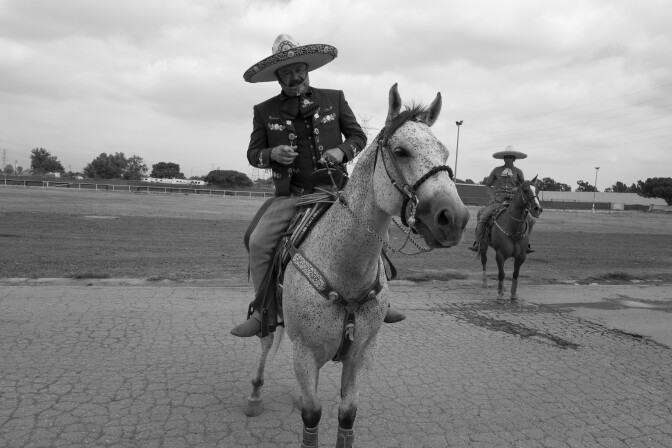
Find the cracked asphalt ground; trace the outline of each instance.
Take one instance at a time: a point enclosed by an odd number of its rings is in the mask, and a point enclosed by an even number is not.
[[[259,340],[233,338],[228,331],[243,316],[252,293],[241,268],[220,270],[239,252],[235,247],[208,249],[219,238],[224,240],[230,216],[247,219],[240,202],[224,210],[202,209],[212,198],[144,197],[102,193],[91,203],[89,193],[10,190],[0,188],[0,236],[0,262],[0,447],[298,447],[302,423],[297,404],[299,396],[291,365],[291,344],[287,338],[267,370],[263,415],[251,419],[242,414],[259,351]],[[670,217],[642,215],[635,224],[657,245],[628,253],[634,268],[629,269],[616,254],[623,232],[613,232],[610,248],[574,247],[576,260],[604,259],[603,264],[563,265],[565,247],[552,257],[554,230],[540,231],[533,243],[542,253],[524,264],[517,303],[495,301],[494,267],[490,266],[491,289],[480,288],[480,268],[462,246],[447,251],[443,265],[422,256],[395,259],[403,280],[391,282],[392,303],[407,314],[405,322],[383,326],[373,372],[363,384],[355,429],[357,447],[672,447],[671,286],[665,275],[669,268],[656,254],[669,251]],[[340,364],[330,362],[322,369],[319,388],[323,406],[320,438],[323,446],[333,446],[336,435]],[[551,228],[572,215],[550,213],[534,229]],[[585,241],[604,241],[587,226],[562,235],[566,239],[587,232]],[[135,274],[100,276],[100,269],[122,274],[135,265]],[[202,253],[205,264],[190,254],[189,243]],[[201,208],[196,217],[188,207],[195,202]],[[54,248],[63,248],[60,265]],[[46,210],[41,197],[58,211]],[[633,218],[613,216],[619,224]],[[128,211],[113,207],[119,201]]]
[[[291,366],[291,345],[287,338],[267,371],[263,415],[248,419],[243,411],[259,349],[257,338],[238,339],[227,332],[243,313],[251,292],[248,287],[208,287],[150,283],[131,285],[76,281],[65,284],[5,284],[0,295],[1,362],[0,447],[298,447],[302,423],[297,405],[299,394]],[[402,323],[383,326],[374,370],[363,385],[355,428],[357,447],[672,447],[672,358],[668,347],[654,340],[618,330],[536,301],[534,286],[518,304],[495,302],[491,292],[472,284],[433,283],[420,286],[404,282],[392,282],[393,303],[409,317]],[[324,446],[333,446],[336,435],[340,364],[328,363],[322,371],[319,390],[323,405],[320,437]]]

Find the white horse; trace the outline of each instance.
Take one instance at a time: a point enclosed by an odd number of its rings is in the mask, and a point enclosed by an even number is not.
[[[302,447],[317,447],[321,405],[317,392],[319,369],[337,356],[342,363],[341,394],[338,416],[339,427],[336,447],[341,448],[352,447],[354,439],[353,427],[358,404],[360,380],[372,365],[379,331],[388,307],[388,287],[381,254],[383,247],[389,248],[386,233],[394,215],[400,215],[403,222],[419,233],[430,248],[446,248],[459,244],[469,218],[468,210],[459,198],[450,169],[444,165],[450,152],[433,134],[429,128],[437,121],[441,107],[440,92],[429,107],[414,106],[401,112],[401,100],[395,83],[390,90],[388,115],[385,126],[377,138],[362,152],[348,183],[341,193],[341,200],[334,203],[312,229],[287,267],[284,277],[283,310],[285,329],[293,344],[293,366],[302,395],[301,414],[304,425]],[[261,391],[264,380],[264,367],[275,336],[271,334],[261,339],[262,353],[246,412],[250,417],[261,413]],[[325,287],[321,292],[316,289],[321,281]],[[350,345],[346,352],[341,348]]]

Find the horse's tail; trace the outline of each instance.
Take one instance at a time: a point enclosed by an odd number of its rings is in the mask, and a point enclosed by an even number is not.
[[[284,326],[278,325],[276,328],[273,343],[269,352],[270,357],[269,362],[273,360],[279,348],[284,336]]]
[[[476,240],[482,245],[489,245],[490,234],[493,220],[492,221],[492,217],[488,222],[483,225],[476,236]]]

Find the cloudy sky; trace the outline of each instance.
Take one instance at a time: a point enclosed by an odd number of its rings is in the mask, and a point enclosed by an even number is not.
[[[280,32],[293,35],[301,44],[326,43],[337,47],[340,55],[330,64],[310,74],[312,86],[342,89],[354,112],[377,132],[386,117],[389,87],[397,82],[403,101],[428,103],[441,91],[444,107],[433,132],[452,150],[448,164],[456,166],[457,120],[461,120],[457,158],[457,177],[481,181],[497,163],[491,154],[511,144],[529,157],[516,163],[527,176],[550,177],[575,189],[578,179],[593,183],[598,165],[598,190],[620,181],[628,184],[651,177],[672,177],[672,28],[669,23],[671,7],[668,0],[519,0],[515,1],[361,0],[56,0],[0,0],[0,162],[30,167],[30,149],[44,147],[69,170],[79,171],[101,153],[139,155],[149,167],[159,162],[176,162],[187,177],[206,174],[214,168],[229,169],[255,175],[245,156],[251,130],[253,105],[280,92],[276,83],[250,84],[243,81],[243,71],[270,54],[273,41]]]

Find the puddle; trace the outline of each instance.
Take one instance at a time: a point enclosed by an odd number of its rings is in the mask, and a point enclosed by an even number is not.
[[[642,309],[646,309],[654,311],[672,312],[672,303],[668,302],[639,301],[628,299],[605,299],[605,301],[584,303],[585,302],[566,303],[554,305],[559,308],[582,308],[606,310],[614,310],[634,308]]]

